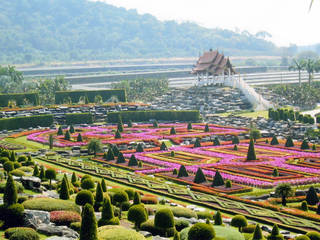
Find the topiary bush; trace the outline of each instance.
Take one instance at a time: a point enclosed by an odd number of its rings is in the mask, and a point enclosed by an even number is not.
[[[129,200],[133,200],[135,193],[136,192],[132,189],[130,189],[128,188],[123,190],[127,193]]]
[[[4,190],[3,200],[4,204],[8,206],[13,204],[17,203],[17,189],[14,181],[11,175],[9,174]]]
[[[307,233],[306,236],[307,236],[311,239],[309,240],[320,240],[320,233],[319,232],[311,231]]]
[[[77,193],[75,201],[76,204],[79,205],[83,206],[88,203],[92,205],[93,205],[94,200],[93,195],[90,191],[86,190],[81,190],[81,191]]]
[[[242,232],[245,233],[253,233],[255,231],[256,225],[252,224],[250,224],[244,227],[242,227]]]
[[[80,240],[98,240],[97,231],[97,222],[95,216],[94,210],[92,206],[93,205],[87,204],[84,205],[82,212],[82,218],[80,232]]]
[[[201,212],[196,212],[198,219],[206,219],[213,220],[213,215],[208,211],[199,211]]]
[[[104,227],[99,227],[98,232],[98,234],[99,240],[129,240],[127,239],[134,240],[145,240],[145,238],[142,234],[137,232],[134,230],[130,229],[120,226],[102,226]]]
[[[177,217],[193,218],[197,218],[197,213],[190,209],[181,207],[173,207],[171,208],[170,208],[174,216]]]
[[[219,171],[217,169],[215,175],[213,179],[212,187],[218,186],[222,186],[224,185],[224,181]]]
[[[307,236],[305,235],[301,235],[297,237],[296,236],[295,240],[309,240],[311,239]]]
[[[5,221],[5,227],[12,227],[21,226],[23,222],[23,217],[24,207],[22,204],[16,203],[5,207],[3,210],[1,218]]]
[[[148,216],[147,212],[145,208],[142,204],[136,204],[138,205],[134,205],[129,208],[127,218],[129,221],[134,223],[136,229],[139,229],[141,224],[146,221],[148,220]]]
[[[306,211],[308,211],[308,205],[306,201],[302,201],[301,206],[300,205],[301,210]]]
[[[308,191],[307,194],[306,198],[306,202],[310,205],[317,205],[315,204],[319,203],[319,198],[316,191],[315,192],[315,188],[312,186],[311,186]]]
[[[223,222],[221,212],[218,210],[215,215],[214,218],[214,225],[223,225]]]
[[[185,228],[189,227],[190,224],[189,221],[182,219],[179,219],[175,220],[175,227],[178,232],[179,232]]]
[[[82,189],[86,189],[86,190],[95,188],[95,184],[92,178],[87,178],[82,181],[81,182],[81,187]]]
[[[193,182],[199,184],[205,182],[206,182],[206,178],[201,168],[199,167],[194,178]]]
[[[205,240],[211,240],[215,237],[215,233],[214,229],[211,224],[201,223],[195,223],[190,229],[188,233],[188,240],[200,240],[198,239]]]
[[[5,233],[5,237],[9,239],[20,240],[39,240],[40,238],[36,231],[34,229],[25,227],[17,227],[13,228],[10,228],[6,229]]]
[[[98,224],[98,226],[109,225],[119,225],[120,223],[118,218],[116,217],[114,217],[114,210],[110,200],[107,196],[104,200],[102,208],[102,212],[101,219],[99,219]]]
[[[178,172],[178,178],[183,177],[188,177],[188,173],[184,165],[181,165]]]
[[[81,226],[81,222],[72,222],[69,227],[75,231],[79,233],[80,233]]]
[[[154,226],[158,229],[161,234],[166,236],[168,237],[173,236],[174,232],[174,217],[172,211],[168,208],[163,208],[165,209],[161,209],[156,212],[154,220]]]
[[[48,212],[62,210],[80,212],[80,208],[74,203],[70,201],[60,200],[62,199],[44,198],[33,198],[23,202],[23,207],[24,205],[25,209],[35,210],[50,211]]]
[[[71,211],[51,211],[50,214],[50,222],[52,222],[56,224],[57,225],[64,225],[68,226],[72,223],[75,222],[79,222],[81,221],[81,217],[79,213]]]
[[[241,232],[241,228],[246,226],[248,225],[246,217],[242,215],[236,215],[232,218],[231,222],[231,226],[237,227],[239,228],[239,232]]]

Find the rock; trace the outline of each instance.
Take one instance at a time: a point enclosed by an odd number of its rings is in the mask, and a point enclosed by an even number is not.
[[[146,238],[153,236],[152,235],[150,232],[146,231],[139,231],[140,235],[141,234]]]
[[[35,189],[40,188],[41,184],[41,179],[37,177],[31,176],[22,176],[20,180],[24,187],[25,188],[31,190]]]
[[[153,236],[152,239],[153,240],[168,240],[171,238],[167,238],[161,237],[158,235],[157,236]]]
[[[77,239],[79,236],[79,234],[73,230],[65,226],[56,226],[52,224],[40,224],[37,229],[37,233],[38,231],[41,235],[42,234],[50,236],[56,235],[57,236],[62,236],[71,239]]]
[[[37,225],[42,224],[49,224],[50,222],[50,213],[45,211],[33,210],[31,210],[25,209],[24,213],[25,213],[27,218],[32,219],[32,216],[35,220]]]
[[[23,215],[23,221],[22,225],[23,227],[27,227],[35,229],[37,229],[38,223],[34,215],[30,213],[24,212]]]
[[[71,240],[75,238],[73,238],[61,237],[57,236],[53,236],[45,239],[48,240]]]

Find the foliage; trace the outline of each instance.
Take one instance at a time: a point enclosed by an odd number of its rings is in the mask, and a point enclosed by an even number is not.
[[[199,138],[197,138],[194,144],[194,148],[201,147],[201,143]]]
[[[68,129],[65,133],[64,138],[65,140],[70,141],[71,138],[69,130]]]
[[[276,187],[275,192],[276,195],[282,197],[282,205],[285,206],[286,206],[286,197],[293,195],[294,192],[290,184],[288,183],[284,183],[280,184]]]
[[[15,228],[10,228],[6,229],[5,233],[5,237],[9,239],[20,240],[40,240],[40,238],[36,231],[34,229],[25,227],[13,227]]]
[[[300,148],[303,150],[308,149],[310,149],[309,143],[308,142],[305,138],[302,143]]]
[[[129,166],[138,166],[138,162],[135,156],[135,155],[132,154],[129,160],[128,165]]]
[[[127,239],[134,240],[145,240],[144,236],[140,233],[135,231],[135,230],[130,229],[120,226],[102,226],[104,227],[99,227],[98,232],[98,236],[100,240],[129,240]]]
[[[199,167],[197,170],[196,174],[194,178],[194,181],[192,182],[197,183],[199,184],[200,183],[206,182],[206,178],[201,168]]]
[[[252,240],[264,240],[265,238],[263,237],[261,229],[259,224],[257,224],[255,230],[253,234]]]
[[[318,232],[312,231],[310,232],[309,232],[305,235],[307,236],[311,239],[309,240],[320,240],[320,233]]]
[[[131,206],[128,211],[127,219],[135,224],[135,228],[138,229],[140,228],[141,223],[142,223],[148,220],[148,215],[146,210],[142,204],[138,204]]]
[[[294,145],[293,140],[291,136],[288,136],[286,140],[285,147],[294,147]]]
[[[121,190],[119,191],[117,191],[113,196],[113,201],[118,204],[121,205],[121,203],[125,202],[129,200],[128,195],[125,191]]]
[[[108,161],[110,161],[115,159],[113,151],[111,147],[109,148],[108,149],[108,150],[105,156],[103,157]]]
[[[98,240],[97,231],[97,222],[95,216],[94,210],[92,206],[88,203],[84,205],[82,212],[82,217],[80,233],[80,240]]]
[[[182,219],[175,219],[175,227],[178,232],[179,232],[183,229],[189,227],[190,224],[189,221]]]
[[[162,228],[170,228],[174,227],[174,216],[172,212],[169,208],[164,208],[159,210],[158,210],[155,215],[154,222],[155,227]]]
[[[25,172],[22,171],[18,169],[15,169],[9,173],[13,176],[22,177],[20,176],[25,176],[26,175]]]
[[[165,143],[166,142],[162,142],[160,148],[161,151],[163,151],[167,150],[167,147]]]
[[[51,168],[49,170],[48,168],[45,172],[45,176],[48,180],[49,178],[50,184],[50,188],[52,188],[52,180],[56,179],[56,173],[55,169]]]
[[[241,228],[246,226],[248,225],[246,217],[242,215],[236,215],[232,218],[231,222],[231,226],[237,227],[239,228],[239,232],[241,232]]]
[[[1,214],[0,218],[5,221],[5,228],[12,227],[21,226],[23,222],[23,217],[24,207],[23,205],[18,203],[13,203],[15,204],[8,205],[4,205],[4,208],[1,208]]]
[[[95,211],[98,211],[101,206],[102,206],[104,197],[103,196],[103,191],[100,183],[98,182],[96,189],[96,193],[95,198],[94,207]]]
[[[142,143],[138,143],[136,150],[136,152],[143,152],[144,150]],[[132,157],[132,156],[131,155],[131,157]],[[130,159],[131,161],[131,158]],[[129,160],[129,162],[130,162],[130,161]],[[129,164],[129,166],[130,166],[130,165]]]
[[[275,167],[273,170],[272,176],[275,177],[279,177],[279,173],[278,168]]]
[[[224,181],[219,171],[217,169],[215,175],[213,179],[212,187],[219,186],[220,186],[224,185]]]
[[[198,220],[199,219],[206,219],[213,220],[213,215],[208,211],[199,211],[197,212],[196,212]]]
[[[232,187],[232,183],[231,180],[227,180],[225,183],[225,187],[227,188],[231,188]]]
[[[218,210],[214,216],[214,225],[222,225],[223,223],[221,212]]]
[[[117,130],[115,134],[115,139],[120,139],[121,138],[121,134],[119,130]]]
[[[141,197],[139,192],[135,191],[134,195],[133,202],[134,205],[141,204]]]
[[[62,210],[80,212],[80,208],[73,202],[59,199],[47,198],[34,198],[23,202],[23,206],[27,209],[33,210],[50,211],[48,212],[54,211],[58,211]]]
[[[306,200],[309,205],[317,205],[315,204],[319,203],[319,198],[315,189],[313,186],[311,186],[308,191],[307,193]]]
[[[120,152],[119,151],[118,157],[116,163],[125,163],[125,159],[122,153]]]
[[[215,236],[215,232],[213,227],[212,226],[212,225],[204,223],[195,223],[190,229],[188,233],[188,240],[199,240],[197,239],[206,240],[212,240]]]
[[[178,178],[183,177],[188,177],[188,173],[184,165],[181,165],[178,172]]]
[[[98,226],[111,225],[119,225],[120,223],[118,218],[116,217],[114,217],[114,211],[110,201],[109,197],[106,197],[104,200],[102,207],[102,215],[98,222]]]
[[[309,240],[311,239],[307,236],[305,235],[301,235],[297,237],[296,236],[295,240]]]
[[[107,192],[107,187],[105,181],[105,180],[106,179],[102,178],[101,183],[101,187],[103,192]]]
[[[77,137],[77,142],[82,142],[83,140],[81,133],[79,133]]]
[[[188,130],[192,130],[192,123],[190,121],[187,126],[187,128]]]
[[[81,191],[77,193],[75,201],[76,204],[79,205],[83,206],[88,203],[92,205],[93,205],[94,200],[93,196],[91,192],[87,190],[81,190]]]
[[[273,135],[273,137],[270,143],[270,145],[279,145],[279,143],[277,139],[276,135]]]
[[[17,189],[13,179],[11,175],[9,174],[5,187],[4,191],[3,200],[4,204],[8,206],[12,205],[17,203]]]
[[[59,135],[63,135],[63,131],[61,125],[58,129],[57,133],[58,137]]]
[[[68,185],[66,178],[64,178],[63,177],[62,182],[59,194],[59,198],[64,200],[68,200],[70,197]]]
[[[3,165],[3,169],[8,173],[12,171],[14,169],[14,165],[13,162],[10,161],[6,161]]]
[[[232,140],[232,144],[239,144],[240,142],[239,137],[236,135],[235,135]]]
[[[10,118],[0,119],[0,130],[12,130],[22,128],[38,127],[39,126],[44,127],[48,127],[53,124],[53,115],[37,115],[33,116],[29,116],[19,117]]]
[[[219,138],[217,137],[215,137],[213,141],[213,145],[215,146],[219,146],[220,144]]]
[[[254,145],[254,141],[251,137],[250,141],[248,151],[246,160],[249,161],[258,159],[256,157],[256,155]]]
[[[57,225],[63,225],[68,226],[72,223],[75,222],[79,222],[81,221],[81,217],[79,213],[71,211],[51,211],[50,214],[50,222],[52,222]]]
[[[93,122],[93,117],[91,113],[67,113],[66,115],[65,113],[66,120],[66,124],[92,124]]]
[[[96,139],[91,139],[87,147],[89,152],[92,153],[93,151],[94,155],[95,155],[102,150],[102,145],[100,140]]]
[[[12,100],[16,102],[16,105],[20,106],[25,105],[25,100],[27,100],[30,104],[34,105],[38,105],[39,103],[39,94],[37,93],[12,93],[8,94],[0,94],[0,107],[8,107],[8,105],[9,101],[13,101]]]

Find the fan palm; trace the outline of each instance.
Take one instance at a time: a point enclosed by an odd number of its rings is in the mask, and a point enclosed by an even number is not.
[[[293,59],[293,65],[290,66],[289,69],[290,70],[298,71],[299,77],[299,85],[301,88],[301,72],[304,68],[306,64],[305,60],[302,59],[300,60]]]

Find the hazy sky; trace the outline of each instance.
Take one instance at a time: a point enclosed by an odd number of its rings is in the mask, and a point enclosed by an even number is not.
[[[149,13],[162,20],[192,21],[206,27],[213,28],[217,27],[235,30],[248,30],[251,34],[263,30],[268,32],[273,35],[271,40],[279,46],[289,45],[291,43],[302,45],[320,43],[320,0],[313,0],[315,1],[310,12],[309,11],[310,0],[101,0],[116,6],[120,6],[129,9],[137,9],[138,13]]]

